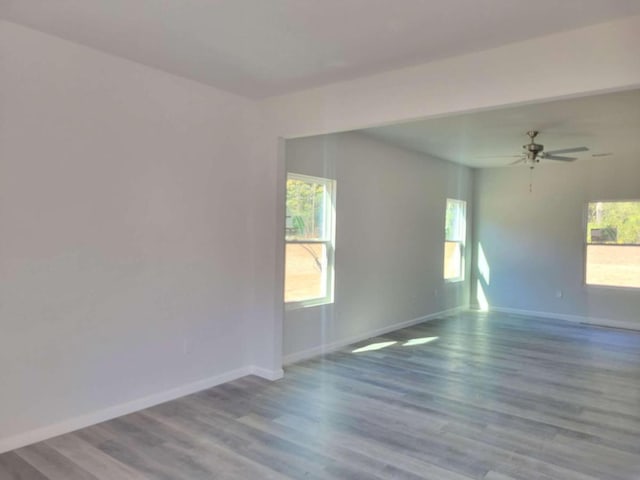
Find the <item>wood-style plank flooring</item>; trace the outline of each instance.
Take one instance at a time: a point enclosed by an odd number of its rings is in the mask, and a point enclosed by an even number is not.
[[[287,367],[285,378],[274,383],[250,376],[206,391],[5,454],[0,455],[0,479],[57,480],[307,479],[560,480],[640,480],[640,333],[582,326],[563,322],[499,314],[466,313],[394,332],[328,355]],[[395,341],[384,348],[353,353],[356,348]]]

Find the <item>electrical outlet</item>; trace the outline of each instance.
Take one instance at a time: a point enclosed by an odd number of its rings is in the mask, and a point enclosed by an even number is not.
[[[556,291],[555,296],[558,300],[559,299],[563,298],[563,291],[559,289],[557,290]]]

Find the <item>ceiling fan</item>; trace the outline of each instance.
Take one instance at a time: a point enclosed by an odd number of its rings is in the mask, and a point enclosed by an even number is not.
[[[526,132],[530,139],[530,143],[523,145],[523,154],[517,155],[519,159],[510,164],[513,165],[521,163],[528,164],[532,169],[541,159],[568,162],[574,161],[578,158],[565,156],[564,154],[576,153],[581,152],[585,152],[589,150],[586,146],[578,147],[568,148],[544,152],[544,145],[535,143],[535,139],[540,132],[534,130]]]

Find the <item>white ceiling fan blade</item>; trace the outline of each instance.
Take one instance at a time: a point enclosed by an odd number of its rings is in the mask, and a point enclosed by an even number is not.
[[[518,158],[522,156],[522,154],[516,154],[512,155],[488,155],[478,156],[474,158],[483,159],[504,158]]]
[[[546,160],[552,160],[570,162],[577,160],[577,158],[573,157],[566,157],[562,156],[552,155],[545,154],[545,155],[541,157]]]
[[[583,147],[578,147],[570,148],[555,150],[545,152],[549,155],[572,153],[585,152],[590,150],[586,147],[582,146]]]
[[[509,165],[515,165],[521,163],[525,163],[527,161],[527,157],[522,157],[515,161],[510,163]]]

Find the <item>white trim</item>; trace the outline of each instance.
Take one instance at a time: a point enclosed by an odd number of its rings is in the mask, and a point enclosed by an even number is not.
[[[465,311],[469,308],[461,306],[434,313],[371,331],[349,338],[318,346],[305,350],[289,354],[283,357],[283,364],[288,365],[296,362],[332,352],[351,344],[355,343],[388,333],[397,330],[415,325],[444,316],[455,314]]]
[[[590,284],[587,282],[588,256],[588,250],[590,246],[601,246],[612,247],[623,246],[640,247],[640,244],[619,244],[593,243],[586,240],[590,238],[590,233],[588,229],[588,214],[590,205],[600,203],[640,203],[640,199],[631,199],[619,198],[621,199],[599,200],[589,200],[583,206],[583,214],[582,218],[583,224],[583,237],[584,241],[583,246],[583,286],[587,289],[595,288],[596,289],[613,289],[623,291],[629,291],[637,293],[640,287],[623,285],[599,284]],[[635,327],[636,329],[640,327]]]
[[[255,366],[251,366],[250,369],[251,374],[261,377],[268,380],[274,381],[280,379],[284,377],[284,371],[282,368],[275,370],[270,370]]]
[[[618,328],[640,331],[640,322],[628,320],[617,320],[595,317],[591,317],[550,312],[535,311],[502,307],[497,307],[491,306],[489,311],[494,312],[529,316],[548,319],[560,320],[594,326],[601,326],[605,327]]]
[[[325,204],[323,209],[325,230],[329,229],[328,235],[322,239],[318,240],[288,240],[285,235],[284,241],[285,253],[284,264],[286,277],[286,246],[289,244],[303,244],[308,243],[321,244],[325,245],[326,255],[326,267],[324,270],[324,286],[325,294],[320,297],[309,298],[305,300],[284,302],[286,310],[318,306],[333,303],[334,299],[335,267],[335,241],[336,219],[336,180],[332,178],[319,177],[295,173],[296,172],[287,172],[286,177],[287,183],[289,179],[315,184],[324,185],[328,199],[325,199]],[[285,223],[286,221],[286,199],[285,197]]]
[[[467,214],[467,200],[452,198],[446,198],[445,207],[445,215],[443,253],[443,278],[446,283],[459,283],[465,281],[466,263],[466,245],[468,225]],[[448,278],[446,276],[445,258],[444,257],[447,243],[456,243],[460,245],[460,275],[456,277]],[[461,234],[459,239],[457,235],[453,235],[454,238],[449,239],[446,234],[448,220],[449,204],[457,205],[462,217],[462,221],[456,217],[456,228]]]
[[[157,393],[148,396],[68,419],[49,425],[0,439],[0,454],[6,452],[99,423],[138,411],[213,387],[249,375],[256,375],[269,380],[275,380],[283,376],[283,370],[279,369],[274,371],[255,366],[247,366]]]

